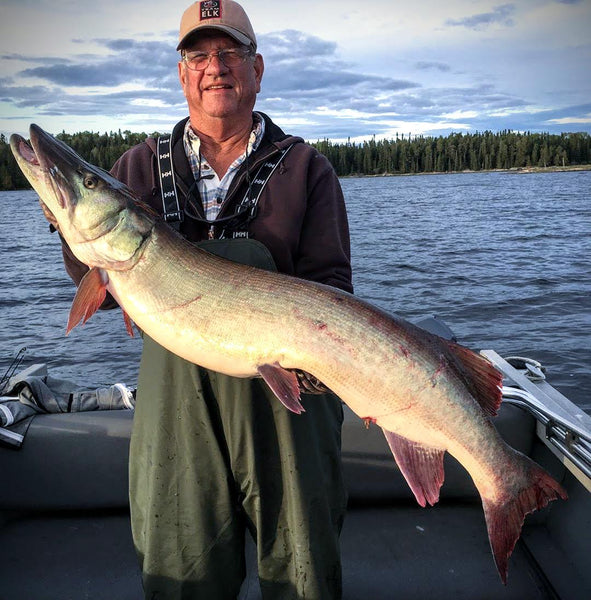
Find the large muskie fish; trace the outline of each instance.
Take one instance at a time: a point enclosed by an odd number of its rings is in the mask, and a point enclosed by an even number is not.
[[[85,162],[74,151],[36,126],[30,125],[30,146],[21,136],[11,136],[11,147],[20,167],[39,195],[46,214],[52,213],[63,236],[78,259],[91,268],[78,287],[71,311],[68,330],[93,315],[109,291],[129,318],[160,344],[183,358],[210,369],[240,377],[261,376],[289,410],[302,412],[295,369],[312,374],[343,400],[359,417],[377,423],[384,431],[393,455],[420,505],[437,503],[444,477],[443,458],[447,450],[468,470],[482,498],[492,552],[502,580],[506,582],[508,559],[519,536],[525,515],[566,494],[562,487],[530,459],[512,449],[500,437],[489,420],[501,403],[501,376],[486,359],[465,348],[428,333],[349,294],[327,286],[230,262],[194,247],[138,202],[127,188],[105,172]]]

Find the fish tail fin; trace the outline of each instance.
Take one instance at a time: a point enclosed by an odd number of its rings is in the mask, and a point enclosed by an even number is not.
[[[524,456],[520,455],[524,462],[524,470],[523,477],[518,478],[518,482],[501,497],[493,500],[482,497],[487,528],[493,555],[502,582],[506,585],[509,558],[520,535],[525,516],[530,513],[543,508],[550,502],[558,498],[567,499],[567,494],[563,487],[550,476],[547,472]]]

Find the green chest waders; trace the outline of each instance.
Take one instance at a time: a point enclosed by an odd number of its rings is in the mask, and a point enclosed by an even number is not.
[[[145,598],[176,599],[235,600],[246,572],[244,553],[245,531],[249,529],[256,543],[259,580],[264,600],[328,600],[341,598],[341,575],[339,537],[347,500],[340,465],[341,402],[332,395],[302,396],[306,412],[298,416],[285,409],[261,379],[234,378],[201,368],[178,357],[144,336],[130,457],[130,498],[133,538],[142,568]],[[207,250],[233,260],[266,269],[276,270],[270,252],[259,242],[243,237],[199,243]]]

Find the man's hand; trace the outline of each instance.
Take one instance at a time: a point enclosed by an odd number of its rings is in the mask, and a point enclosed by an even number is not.
[[[39,202],[44,215],[50,224],[50,229],[53,233],[53,231],[59,231],[59,225],[57,220],[53,214],[44,202],[39,198]]]
[[[311,394],[322,394],[330,391],[322,382],[310,374],[304,371],[294,369],[293,371],[297,376],[300,392]]]

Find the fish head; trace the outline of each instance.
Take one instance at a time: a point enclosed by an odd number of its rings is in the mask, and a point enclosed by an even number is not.
[[[94,240],[106,234],[118,220],[120,214],[134,198],[129,189],[105,171],[85,161],[71,148],[33,123],[30,127],[30,143],[17,134],[11,136],[10,141],[11,149],[20,168],[39,196],[42,203],[55,219],[57,226],[68,242],[77,243]]]
[[[71,148],[33,123],[30,127],[30,143],[17,134],[10,136],[11,149],[20,168],[39,196],[45,215],[59,230],[78,259],[89,266],[98,266],[106,268],[127,268],[129,260],[136,256],[138,249],[152,225],[151,219],[137,207],[137,199],[127,187],[104,170],[87,162]]]

